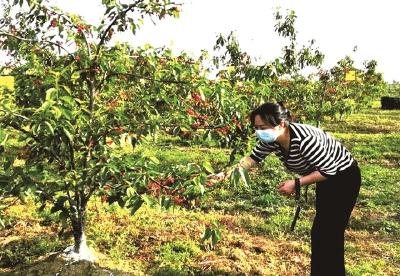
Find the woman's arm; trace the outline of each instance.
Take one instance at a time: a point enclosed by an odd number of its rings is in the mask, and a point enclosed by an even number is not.
[[[227,178],[229,178],[235,168],[240,166],[241,167],[247,170],[257,165],[258,163],[252,158],[248,156],[246,156],[241,159],[238,164],[235,165],[225,172],[225,171],[219,173],[214,175],[209,176],[219,181],[221,181]]]
[[[326,177],[322,175],[319,171],[315,171],[311,173],[300,178],[299,178],[301,187],[302,186],[308,185],[310,184],[323,181],[327,179]],[[279,193],[283,194],[288,195],[292,194],[295,190],[295,181],[293,180],[288,180],[279,184],[277,188]]]
[[[254,159],[248,156],[244,157],[239,161],[239,166],[241,166],[243,168],[248,170],[249,169],[253,167],[258,164]]]
[[[327,179],[327,177],[323,176],[319,171],[315,171],[307,175],[303,176],[300,179],[299,177],[300,183],[300,185],[303,186],[308,185],[314,183],[323,181]]]

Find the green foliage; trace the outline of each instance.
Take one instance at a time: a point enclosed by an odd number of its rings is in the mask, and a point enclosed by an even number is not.
[[[344,121],[339,123],[333,121],[327,122],[323,128],[333,132],[338,132],[352,134],[358,133],[359,134],[395,134],[400,127],[400,123],[398,119],[400,112],[395,110],[391,112],[370,108],[364,109],[362,113],[355,114],[348,118]]]
[[[201,251],[199,247],[192,241],[178,241],[174,241],[168,242],[160,246],[159,251],[159,260],[158,262],[161,268],[166,266],[170,268],[183,271],[182,270],[188,263],[192,258],[197,256]]]
[[[64,244],[57,240],[53,237],[48,237],[44,236],[30,239],[26,239],[13,241],[7,244],[7,246],[3,247],[0,253],[0,267],[14,267],[19,264],[27,264],[31,263],[39,257],[45,255],[49,253],[58,251],[63,249]]]
[[[234,168],[230,177],[230,183],[233,187],[234,189],[238,189],[240,184],[242,183],[244,187],[248,189],[250,184],[250,178],[247,170],[246,170],[241,167],[236,167],[238,168]]]
[[[117,1],[102,1],[105,11],[103,19],[98,26],[89,25],[79,16],[65,13],[43,1],[21,1],[5,4],[5,14],[1,21],[0,37],[4,38],[0,47],[13,57],[10,74],[15,75],[15,90],[0,97],[0,150],[6,152],[1,157],[0,199],[11,196],[23,198],[35,195],[40,202],[45,218],[61,223],[61,233],[71,227],[76,237],[83,234],[89,200],[94,195],[101,196],[101,201],[127,208],[131,214],[137,214],[143,205],[157,207],[158,212],[179,207],[208,209],[223,208],[230,212],[255,210],[269,215],[289,200],[273,197],[276,184],[290,176],[280,167],[272,169],[268,165],[276,165],[276,159],[270,159],[263,168],[264,177],[257,177],[242,170],[234,170],[229,186],[220,188],[207,180],[207,175],[232,164],[254,144],[253,133],[246,117],[253,108],[266,101],[284,101],[300,120],[320,122],[327,117],[334,118],[350,114],[377,97],[384,87],[381,74],[376,73],[376,61],[366,62],[364,70],[354,68],[352,60],[348,56],[329,71],[319,71],[317,78],[301,76],[300,71],[307,67],[319,68],[324,55],[314,47],[314,40],[307,46],[298,47],[296,39],[295,12],[290,12],[284,17],[277,11],[275,28],[279,36],[288,40],[281,57],[260,66],[254,66],[250,56],[243,52],[234,34],[218,37],[215,48],[220,53],[212,59],[218,71],[216,80],[206,79],[210,68],[204,68],[202,63],[207,57],[205,51],[197,60],[183,53],[176,57],[169,48],[156,49],[148,45],[136,48],[110,40],[116,33],[128,30],[135,34],[145,18],[162,19],[168,16],[178,16],[180,6],[170,1],[138,1],[125,5]],[[181,144],[215,146],[231,149],[230,156],[204,159],[202,154],[189,154],[182,152],[170,158],[173,153],[154,148],[159,140],[174,142],[177,135]],[[113,259],[127,258],[136,253],[137,247],[122,245],[132,233],[123,233],[117,242],[112,242],[107,232],[95,237],[102,247],[109,250]],[[270,217],[272,228],[255,225],[262,233],[274,234],[288,223],[288,214],[279,212]],[[222,236],[216,227],[207,228],[202,239],[213,248]],[[355,153],[368,158],[376,158],[379,152],[354,146]],[[350,83],[342,80],[348,70],[355,70],[358,78]],[[164,259],[169,262],[169,256],[177,247],[166,245],[162,250]],[[385,151],[391,151],[397,142],[395,136]],[[192,255],[183,250],[180,264]],[[397,231],[397,223],[389,223],[384,227]],[[8,144],[9,137],[19,139],[15,145]],[[19,134],[12,137],[16,130]]]
[[[159,173],[152,169],[154,158],[143,155],[134,159],[127,153],[120,155],[121,151],[130,147],[132,151],[141,137],[156,131],[160,125],[160,120],[166,111],[162,107],[179,99],[170,99],[167,93],[171,84],[175,84],[174,90],[182,89],[182,94],[187,94],[183,85],[198,71],[185,56],[181,56],[179,64],[169,50],[155,49],[147,46],[137,49],[117,43],[111,46],[110,41],[114,33],[124,31],[129,28],[134,34],[138,26],[136,16],[157,17],[161,19],[168,15],[177,16],[179,11],[178,6],[169,1],[140,1],[130,4],[122,4],[117,1],[104,2],[106,9],[103,20],[99,26],[91,26],[78,16],[65,13],[43,2],[30,2],[28,8],[21,2],[6,6],[0,34],[5,40],[1,47],[13,57],[12,74],[16,76],[14,97],[2,97],[1,102],[1,126],[7,130],[13,129],[20,132],[19,139],[23,144],[20,149],[24,154],[6,157],[4,168],[8,193],[19,194],[28,190],[38,195],[43,205],[52,204],[51,213],[59,212],[64,226],[70,221],[76,233],[82,233],[87,203],[93,194],[103,190],[110,191],[107,199],[110,203],[117,201],[135,210],[146,197],[145,193],[150,179]],[[143,98],[143,91],[154,91]]]
[[[387,89],[385,94],[384,94],[385,96],[396,97],[400,97],[400,83],[397,82],[393,82],[393,83],[387,85]]]
[[[361,194],[361,199],[363,203],[373,208],[388,208],[387,211],[396,211],[395,205],[393,205],[397,197],[398,186],[400,177],[400,170],[393,168],[386,168],[376,165],[364,165],[362,172],[363,179],[363,183],[366,187],[365,194]],[[381,185],[372,189],[371,188],[376,182],[381,183]],[[368,196],[368,200],[363,198]]]
[[[252,275],[281,274],[283,270],[289,273],[302,275],[308,273],[310,248],[309,243],[309,234],[314,213],[313,207],[314,191],[310,190],[310,202],[304,206],[294,234],[287,232],[293,216],[295,204],[293,198],[282,197],[275,192],[278,183],[293,176],[285,172],[278,159],[271,155],[257,172],[250,172],[250,191],[232,189],[226,182],[206,190],[205,197],[200,203],[200,207],[189,211],[182,208],[170,208],[167,212],[159,208],[150,208],[145,205],[137,211],[134,218],[130,215],[130,211],[115,204],[109,205],[102,203],[99,197],[94,196],[89,204],[87,236],[92,246],[106,257],[100,260],[101,266],[133,274],[178,275],[198,274],[207,270],[214,274],[231,273],[242,273]],[[362,158],[361,151],[359,157],[363,181],[360,196],[346,232],[346,272],[351,275],[371,274],[384,275],[397,275],[400,269],[398,205],[399,199],[398,164],[384,164],[385,158],[374,155],[370,159]],[[227,162],[229,153],[224,149],[200,149],[184,148],[180,145],[167,147],[161,150],[151,145],[142,145],[136,149],[148,156],[156,156],[160,162],[158,171],[163,171],[170,166],[185,163],[189,160],[195,160],[199,164],[208,159],[213,168],[219,168],[216,164],[223,164]],[[43,214],[37,215],[33,205],[27,210],[13,207],[6,210],[5,219],[11,219],[11,226],[21,221],[35,226],[24,228],[24,236],[41,236],[37,233],[38,225],[32,222],[32,217],[43,219],[42,227],[51,227],[51,220],[58,221],[57,217],[46,208]],[[357,133],[357,128],[349,128],[350,134],[335,132],[336,136],[350,146],[352,137],[357,140],[358,146],[378,142],[385,148],[390,149],[395,133],[388,135],[375,134]],[[349,121],[357,120],[361,123],[360,128],[368,126],[368,122],[391,118],[394,122],[398,116],[396,111],[367,110],[362,113],[351,115]],[[222,238],[217,244],[216,249],[211,251],[201,250],[201,237],[207,227],[214,229],[213,221],[217,222]],[[16,225],[11,236],[22,236],[21,229]],[[30,247],[20,247],[21,254],[29,254]],[[10,230],[2,229],[0,235],[4,236]],[[52,242],[49,247],[45,252],[52,251]],[[379,252],[379,262],[374,261]],[[213,156],[219,156],[214,164]],[[32,261],[38,257],[30,255]],[[52,234],[56,237],[57,228]]]
[[[378,275],[385,275],[385,267],[386,265],[384,261],[380,260],[369,259],[367,260],[361,260],[358,265],[352,268],[349,268],[348,273],[348,274],[352,276],[365,275],[377,275],[376,273],[378,271],[382,271],[382,273]]]
[[[203,234],[201,238],[201,240],[203,243],[204,248],[209,250],[213,250],[215,249],[217,244],[221,239],[221,233],[219,229],[219,225],[215,222],[213,222],[212,225],[206,227]]]

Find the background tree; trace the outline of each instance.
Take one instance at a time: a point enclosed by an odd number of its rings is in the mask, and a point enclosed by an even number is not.
[[[122,4],[116,1],[103,1],[104,15],[99,26],[88,25],[81,17],[65,13],[43,1],[21,1],[3,2],[5,14],[0,23],[1,48],[12,57],[11,74],[15,76],[15,91],[1,97],[0,144],[6,145],[8,135],[19,136],[18,148],[5,148],[6,154],[1,157],[4,170],[0,182],[2,194],[23,196],[28,193],[36,194],[44,207],[51,202],[53,212],[58,212],[64,228],[71,224],[74,235],[73,253],[87,252],[85,236],[86,210],[88,202],[94,194],[101,195],[103,200],[110,203],[117,202],[135,212],[144,202],[168,207],[173,203],[192,207],[196,198],[204,194],[207,186],[213,186],[207,181],[206,174],[214,172],[211,164],[188,164],[162,169],[157,159],[147,154],[141,145],[155,143],[159,135],[169,134],[179,135],[185,143],[200,143],[232,148],[228,167],[240,156],[249,151],[254,141],[247,116],[252,109],[266,101],[282,101],[302,120],[322,120],[326,115],[333,116],[344,100],[354,101],[365,95],[354,90],[360,82],[342,83],[341,76],[350,66],[342,65],[328,72],[321,72],[318,80],[301,75],[301,70],[307,67],[319,68],[324,56],[312,45],[298,47],[294,25],[296,16],[290,11],[284,18],[278,11],[275,16],[277,21],[275,28],[279,35],[288,38],[289,44],[284,46],[282,56],[262,65],[256,65],[248,54],[243,52],[233,34],[218,37],[215,48],[218,53],[213,58],[215,68],[205,68],[208,57],[205,51],[197,60],[183,53],[177,56],[165,48],[154,48],[149,45],[136,48],[111,40],[115,33],[130,30],[135,34],[144,18],[161,19],[167,16],[178,16],[179,5],[168,0],[138,0],[129,4]],[[376,85],[375,70],[376,64],[369,62],[365,78],[372,85]],[[235,185],[241,177],[246,185],[248,178],[246,172],[236,170],[231,180]],[[209,79],[207,75],[212,70],[218,71],[216,79]]]
[[[162,175],[154,168],[157,161],[141,152],[118,151],[112,148],[133,148],[141,137],[153,132],[159,127],[165,106],[179,100],[179,91],[185,92],[185,86],[197,72],[191,61],[183,55],[179,63],[168,50],[146,47],[134,50],[126,44],[109,43],[114,33],[130,29],[134,34],[144,18],[162,19],[167,16],[178,16],[180,6],[170,1],[138,1],[126,5],[115,1],[103,1],[105,12],[100,26],[89,25],[79,16],[65,13],[43,1],[21,1],[3,2],[5,14],[0,23],[1,48],[13,57],[12,74],[16,76],[15,97],[11,94],[1,99],[1,126],[9,133],[12,129],[19,132],[20,148],[17,155],[8,155],[4,163],[3,189],[12,194],[19,194],[28,189],[39,195],[44,207],[47,202],[53,203],[52,212],[58,212],[65,225],[70,222],[73,229],[75,243],[72,250],[77,253],[86,252],[85,228],[87,203],[93,194],[99,191],[110,192],[109,201],[119,201],[135,211],[143,201],[141,195],[145,194],[151,181]],[[173,99],[168,94],[171,83],[175,85]],[[122,192],[127,196],[114,197]]]

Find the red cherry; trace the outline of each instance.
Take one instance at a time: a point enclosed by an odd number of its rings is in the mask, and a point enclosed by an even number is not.
[[[114,127],[114,131],[118,133],[119,134],[123,133],[124,132],[124,128],[122,127]]]
[[[102,195],[101,197],[101,201],[102,203],[107,202],[108,198],[108,195]]]
[[[110,29],[107,35],[109,39],[111,39],[113,35],[113,31],[114,30]]]
[[[236,117],[232,117],[232,121],[236,126],[238,129],[241,129],[241,125],[239,121]]]
[[[197,103],[203,102],[202,101],[202,99],[200,95],[196,93],[193,93],[192,96],[193,100]]]
[[[335,94],[336,92],[336,88],[332,87],[329,87],[329,89],[328,87],[326,91],[331,94]]]
[[[223,127],[217,128],[216,131],[224,135],[227,135],[229,133],[230,129],[230,128],[229,126],[225,126]]]
[[[187,109],[187,114],[191,116],[193,116],[197,113],[192,109]]]
[[[185,201],[185,199],[179,196],[175,196],[177,197],[174,197],[174,203],[177,205],[182,205]]]
[[[92,139],[90,139],[89,142],[88,147],[92,148],[95,144],[95,141]]]
[[[113,140],[111,139],[110,139],[105,142],[109,145],[113,144]]]
[[[193,129],[198,129],[200,125],[200,123],[198,122],[194,122],[196,123],[192,123],[191,126]]]
[[[82,24],[78,24],[77,26],[77,30],[80,35],[86,28],[87,30],[87,27],[86,26]]]
[[[58,23],[57,19],[53,18],[55,19],[52,19],[50,24],[52,28],[53,27],[55,27],[59,24]]]
[[[206,183],[206,187],[210,187],[209,188],[215,185],[214,184],[214,183],[210,181],[207,181]]]
[[[148,185],[148,188],[151,189],[157,190],[160,189],[160,185],[154,182],[150,182]]]
[[[168,177],[166,181],[163,183],[167,186],[169,186],[175,183],[175,179],[174,178],[170,176],[171,177]]]

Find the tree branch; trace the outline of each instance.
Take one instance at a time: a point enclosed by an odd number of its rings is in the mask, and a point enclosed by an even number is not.
[[[140,79],[144,79],[156,82],[166,83],[185,84],[189,84],[192,82],[188,81],[173,80],[163,79],[156,79],[149,77],[144,76],[131,73],[113,72],[111,72],[108,76],[108,77],[117,76],[129,76],[134,77]]]
[[[56,10],[49,8],[48,9],[48,10],[56,14],[61,17],[69,23],[74,27],[77,29],[78,29],[78,25],[77,27],[72,21],[70,17],[66,16],[66,14],[60,13]],[[84,39],[88,52],[89,56],[91,55],[91,51],[88,43],[87,38],[84,34],[83,32],[81,33]]]
[[[4,206],[2,206],[2,208],[3,210],[8,208],[14,205],[15,205],[15,203],[19,201],[19,198],[15,198],[12,202],[7,204]],[[0,201],[5,200],[3,199],[11,198],[11,195],[10,197],[6,197],[0,196]]]
[[[39,42],[38,40],[30,39],[25,38],[17,36],[13,34],[8,33],[3,31],[0,31],[0,35],[12,37],[19,40],[29,42],[37,43]],[[73,58],[75,57],[69,52],[69,51],[59,44],[58,43],[46,40],[43,40],[43,42],[52,45],[54,45],[61,48],[62,49],[69,55]]]
[[[100,51],[100,47],[104,44],[106,36],[108,35],[108,33],[110,30],[116,23],[119,18],[123,18],[126,14],[137,6],[143,0],[137,0],[136,2],[130,5],[123,11],[117,14],[110,24],[108,26],[101,36],[100,42],[98,43],[96,52],[95,59],[96,59]]]
[[[29,136],[34,139],[37,143],[42,144],[43,141],[40,140],[39,137],[37,137],[30,132],[23,129],[19,126],[16,124],[12,122],[11,123],[1,122],[2,123],[7,126],[9,126]],[[60,164],[60,165],[64,166],[64,164],[57,154],[51,149],[47,148],[49,149],[43,149],[49,152]],[[21,117],[23,117],[22,115]]]

